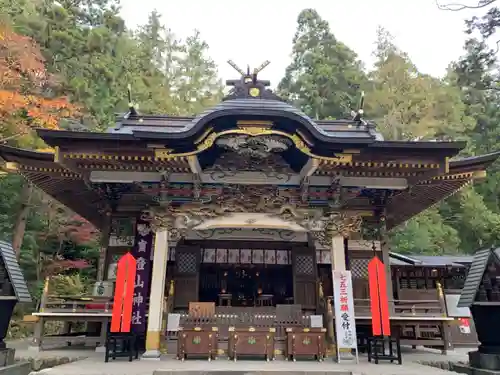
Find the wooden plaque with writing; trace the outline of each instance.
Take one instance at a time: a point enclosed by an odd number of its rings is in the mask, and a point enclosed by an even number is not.
[[[215,303],[213,302],[189,302],[189,315],[193,317],[213,317],[215,314]]]

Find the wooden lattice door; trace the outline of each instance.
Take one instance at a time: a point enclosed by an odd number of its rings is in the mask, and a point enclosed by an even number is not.
[[[199,274],[201,253],[200,248],[196,246],[178,245],[176,249],[175,281],[174,306],[176,308],[188,309],[189,303],[198,301],[199,285]]]
[[[317,305],[317,274],[316,253],[314,249],[307,247],[295,247],[291,250],[294,280],[294,303],[301,305],[303,309],[316,309]]]

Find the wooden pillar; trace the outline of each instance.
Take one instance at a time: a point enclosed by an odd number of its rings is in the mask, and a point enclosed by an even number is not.
[[[106,271],[107,249],[108,251],[110,233],[111,227],[111,215],[105,217],[105,222],[104,226],[101,230],[100,256],[99,258],[97,270],[97,281],[99,282],[103,281]]]
[[[159,360],[161,355],[160,348],[160,340],[162,328],[164,300],[165,296],[165,286],[167,266],[168,256],[168,233],[167,229],[161,229],[156,232],[154,243],[153,257],[152,276],[149,304],[148,322],[146,340],[146,352],[143,354],[142,359],[148,359]]]
[[[451,339],[451,329],[448,321],[444,320],[441,323],[441,330],[443,342],[442,355],[446,355],[448,350],[454,350],[453,343]],[[445,298],[443,288],[441,283],[437,281],[436,289],[437,287],[438,298],[442,311],[442,317],[448,317]]]
[[[105,277],[107,278],[110,275],[107,275],[107,255],[108,251],[111,228],[111,213],[108,212],[104,218],[104,224],[101,230],[101,235],[99,257],[97,267],[96,287],[104,281]],[[98,332],[107,331],[107,320],[101,322],[87,322],[86,326],[88,332]],[[96,352],[105,352],[105,337],[103,338],[101,334],[101,340],[96,348]]]
[[[332,268],[332,272],[335,270],[346,270],[346,259],[344,245],[344,237],[339,235],[332,238],[331,252]]]
[[[45,328],[45,321],[43,317],[39,317],[35,324],[34,330],[34,334],[29,347],[30,350],[38,351],[42,348],[42,344]],[[40,299],[40,303],[39,312],[42,313],[45,311],[45,306],[47,302],[49,290],[50,278],[47,276],[45,279],[43,291]]]
[[[389,301],[389,305],[390,313],[394,313],[395,306],[393,300],[394,300],[393,289],[392,275],[391,270],[389,253],[390,249],[389,245],[386,240],[388,236],[382,235],[380,239],[380,244],[382,255],[382,260],[384,264],[386,273],[387,283],[387,294]]]
[[[44,317],[39,317],[37,322],[35,324],[33,337],[31,343],[28,349],[37,352],[41,350],[42,350],[43,339],[45,332],[45,322]]]

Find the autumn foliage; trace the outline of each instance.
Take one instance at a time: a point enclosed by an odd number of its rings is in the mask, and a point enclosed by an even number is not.
[[[62,218],[59,220],[60,224],[58,232],[59,241],[70,241],[78,245],[84,245],[96,241],[98,233],[94,226],[88,221],[77,215],[73,215]],[[54,275],[65,271],[86,269],[92,266],[88,260],[84,259],[65,259],[61,254],[57,254],[54,258],[46,260],[46,265],[44,268],[44,275]]]
[[[92,224],[80,216],[72,213],[58,202],[50,198],[45,200],[40,208],[41,211],[45,211],[44,215],[47,221],[48,227],[46,231],[38,234],[39,239],[44,242],[52,241],[61,249],[65,243],[71,242],[76,245],[84,245],[97,242],[98,236],[98,231]]]
[[[57,128],[59,119],[73,115],[77,112],[77,108],[71,104],[66,98],[50,98],[48,93],[53,82],[52,78],[47,72],[44,65],[44,59],[38,46],[28,37],[16,34],[8,24],[0,22],[0,119],[0,131],[4,136],[21,136],[27,134],[31,128],[40,127],[53,129]]]
[[[86,259],[79,259],[72,257],[70,259],[66,258],[67,254],[64,250],[65,246],[72,242],[76,246],[84,246],[93,243],[97,240],[98,233],[95,227],[88,221],[77,215],[70,215],[66,212],[53,216],[53,228],[46,233],[40,233],[39,239],[50,245],[51,250],[59,248],[59,250],[45,254],[42,261],[44,265],[42,272],[44,276],[55,275],[63,272],[86,269],[92,266],[91,262]]]
[[[85,244],[93,242],[97,239],[98,232],[94,226],[89,222],[83,218],[77,215],[73,215],[67,219],[65,223],[61,226],[66,238],[77,244]]]

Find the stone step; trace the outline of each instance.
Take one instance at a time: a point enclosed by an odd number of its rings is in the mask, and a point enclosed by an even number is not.
[[[309,371],[300,371],[283,369],[270,370],[272,371],[264,370],[250,370],[246,371],[236,370],[208,370],[200,371],[178,370],[155,370],[152,375],[277,375],[282,373],[286,373],[289,375],[353,375],[352,371],[344,370],[341,369],[337,370],[321,371],[323,370],[315,371],[317,370]]]

